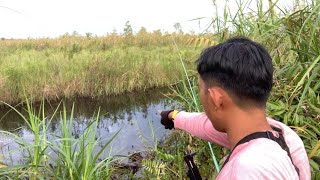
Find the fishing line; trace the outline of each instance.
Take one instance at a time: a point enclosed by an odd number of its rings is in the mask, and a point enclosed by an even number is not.
[[[24,15],[20,12],[5,6],[0,5],[0,9],[1,8],[7,9],[13,12],[17,13],[21,15]]]

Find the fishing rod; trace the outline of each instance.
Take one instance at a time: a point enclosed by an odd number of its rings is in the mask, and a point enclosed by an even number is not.
[[[191,84],[190,81],[187,70],[186,69],[185,65],[183,61],[182,56],[179,49],[177,44],[173,36],[171,36],[175,47],[178,52],[180,61],[182,65],[183,69],[184,72],[187,78],[188,86],[189,86],[193,101],[193,102],[195,105],[197,111],[200,112],[200,107],[198,103],[197,102],[196,97]],[[215,168],[219,174],[220,171],[220,168],[218,164],[218,162],[213,151],[212,145],[209,141],[208,144],[210,151],[212,159],[214,163]]]
[[[185,161],[188,167],[188,170],[187,175],[190,179],[191,180],[202,180],[201,176],[197,167],[195,163],[194,162],[193,156],[197,153],[191,153],[193,152],[186,150],[188,151],[185,151],[184,161]]]

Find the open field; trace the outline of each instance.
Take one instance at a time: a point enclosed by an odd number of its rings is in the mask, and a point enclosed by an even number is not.
[[[161,32],[157,32],[149,33],[144,31],[134,35],[123,36],[115,34],[111,34],[104,37],[92,37],[66,36],[56,39],[9,40],[0,40],[0,100],[9,103],[18,103],[24,99],[24,93],[34,101],[38,101],[42,99],[59,99],[65,97],[89,97],[105,95],[115,95],[130,91],[136,91],[154,87],[158,87],[167,86],[176,82],[182,78],[182,70],[179,64],[179,57],[178,52],[173,45],[174,41],[178,44],[183,57],[187,61],[192,65],[195,57],[200,52],[200,48],[187,44],[189,40],[196,37],[195,35],[169,34],[162,35]]]

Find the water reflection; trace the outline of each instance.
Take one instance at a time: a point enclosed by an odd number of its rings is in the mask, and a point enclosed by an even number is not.
[[[152,122],[156,137],[161,140],[165,137],[168,132],[160,124],[159,119],[158,110],[174,108],[177,105],[162,94],[168,91],[164,89],[158,89],[156,90],[151,90],[141,94],[128,94],[123,96],[109,97],[96,99],[86,98],[68,99],[63,102],[67,108],[67,115],[69,120],[72,105],[74,104],[74,118],[72,133],[74,137],[79,137],[88,125],[93,120],[97,118],[97,114],[100,106],[100,119],[97,130],[97,137],[100,137],[98,148],[103,146],[107,140],[111,138],[121,127],[122,129],[114,141],[112,149],[112,154],[126,154],[144,149],[148,145],[153,146],[152,132],[148,122]],[[0,111],[0,129],[13,132],[27,141],[33,141],[33,136],[30,130],[27,128],[25,123],[20,116],[9,108],[2,108]],[[52,139],[55,136],[61,136],[61,132],[60,115],[63,109],[61,105],[56,114],[48,126],[47,131],[48,139]],[[0,146],[3,153],[18,148],[18,144],[14,143],[13,139],[1,133],[0,138]],[[13,164],[19,163],[26,152],[19,151],[14,153],[9,159],[6,155],[5,163]],[[51,117],[58,106],[59,102],[47,102],[45,106],[46,117]],[[16,107],[19,111],[26,115],[25,107]],[[108,150],[101,156],[108,156]]]

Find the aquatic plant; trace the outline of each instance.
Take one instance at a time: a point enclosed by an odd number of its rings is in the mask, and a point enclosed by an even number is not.
[[[96,116],[97,118],[90,123],[78,137],[74,137],[72,133],[73,125],[73,111],[74,107],[71,107],[70,118],[67,118],[67,110],[65,106],[62,112],[60,112],[61,130],[61,135],[55,134],[49,138],[46,132],[48,125],[56,114],[58,109],[58,107],[55,112],[50,118],[45,116],[43,103],[38,112],[33,108],[29,101],[26,100],[28,116],[24,116],[13,107],[8,104],[12,109],[18,113],[25,122],[32,133],[33,137],[33,141],[25,140],[12,132],[4,131],[0,131],[0,133],[4,134],[12,138],[19,144],[19,148],[11,150],[2,155],[5,157],[10,157],[11,153],[18,151],[25,152],[24,163],[20,164],[14,164],[3,167],[0,168],[0,177],[8,179],[21,179],[25,178],[30,179],[70,179],[74,180],[79,179],[105,179],[110,178],[112,170],[111,163],[116,160],[115,156],[111,155],[112,145],[111,143],[120,131],[120,129],[109,139],[102,139],[96,135],[99,118],[99,110]],[[110,152],[108,157],[101,157],[102,152],[108,148],[110,148]],[[105,144],[97,150],[96,148],[101,141]]]

